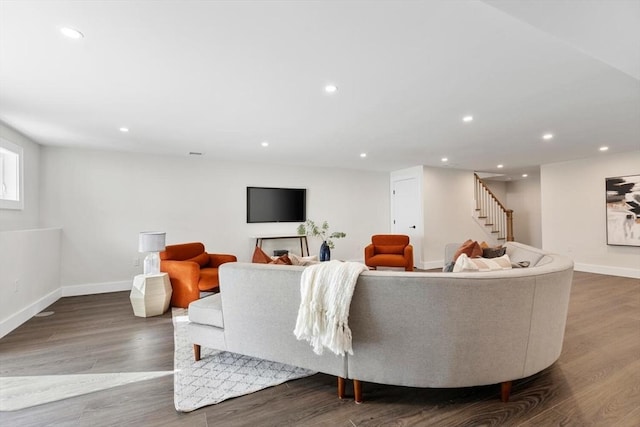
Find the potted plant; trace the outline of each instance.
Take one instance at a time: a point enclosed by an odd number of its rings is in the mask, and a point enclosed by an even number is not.
[[[324,221],[320,227],[312,220],[308,220],[304,223],[299,225],[297,229],[298,234],[315,237],[320,237],[322,241],[319,258],[321,262],[330,260],[330,249],[334,249],[335,245],[332,239],[336,239],[346,237],[345,232],[336,232],[330,233],[329,229],[329,225],[327,221]]]

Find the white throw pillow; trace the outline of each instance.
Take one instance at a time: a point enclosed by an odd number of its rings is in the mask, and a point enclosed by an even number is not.
[[[318,257],[317,255],[303,257],[292,253],[288,253],[289,257],[293,265],[306,266],[318,263],[319,262]]]
[[[512,268],[510,260],[507,254],[500,257],[492,258],[470,258],[464,253],[459,256],[454,265],[453,272],[474,272],[491,271],[508,269]]]

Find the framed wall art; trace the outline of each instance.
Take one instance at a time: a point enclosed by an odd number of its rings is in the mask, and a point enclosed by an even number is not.
[[[607,245],[640,246],[640,175],[625,176],[605,178],[606,196]]]

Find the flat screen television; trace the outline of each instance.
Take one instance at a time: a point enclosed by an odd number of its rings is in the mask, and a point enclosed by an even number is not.
[[[306,221],[306,189],[286,188],[247,187],[247,223],[288,222],[302,222]]]

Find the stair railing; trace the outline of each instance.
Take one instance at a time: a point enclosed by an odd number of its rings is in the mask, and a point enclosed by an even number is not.
[[[513,210],[504,208],[505,207],[479,177],[478,175],[474,173],[475,181],[475,190],[476,210],[478,213],[478,218],[485,220],[485,226],[491,227],[491,233],[497,235],[496,240],[514,241],[513,228]]]

